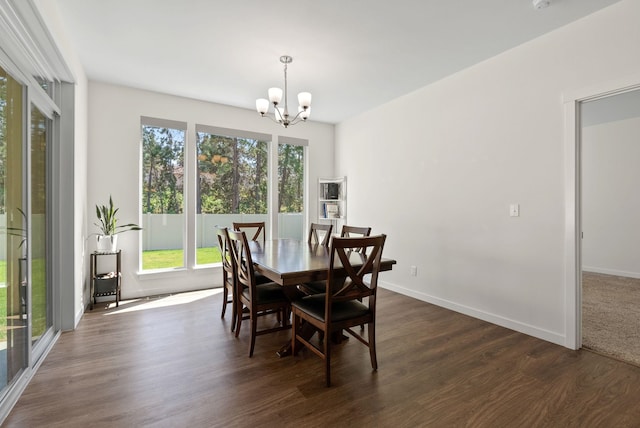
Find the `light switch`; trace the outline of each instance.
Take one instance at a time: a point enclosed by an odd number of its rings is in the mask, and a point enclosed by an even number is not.
[[[511,218],[512,217],[519,217],[519,204],[515,203],[517,204],[510,204],[510,210],[509,210]]]

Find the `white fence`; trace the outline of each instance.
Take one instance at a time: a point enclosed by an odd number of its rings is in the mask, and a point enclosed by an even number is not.
[[[183,249],[183,233],[185,216],[178,214],[144,214],[143,219],[143,250]],[[196,218],[196,244],[197,248],[217,246],[216,227],[218,226],[231,228],[233,222],[258,222],[263,221],[268,223],[267,214],[198,214]],[[283,213],[278,215],[278,238],[285,238],[302,239],[304,226],[302,213]]]
[[[176,214],[144,214],[143,219],[143,250],[179,249],[183,247],[184,215]],[[217,246],[217,239],[215,231],[216,226],[231,227],[233,222],[251,222],[268,221],[266,214],[251,215],[247,214],[201,214],[196,216],[196,244],[198,248]],[[278,217],[278,238],[303,239],[304,226],[302,213],[280,213]],[[6,260],[7,236],[5,214],[0,214],[0,226],[3,233],[0,234],[0,260]],[[43,236],[44,230],[44,216],[34,216],[32,230],[36,236]],[[19,243],[19,236],[12,240],[17,246]],[[40,254],[34,254],[34,257],[44,257]]]

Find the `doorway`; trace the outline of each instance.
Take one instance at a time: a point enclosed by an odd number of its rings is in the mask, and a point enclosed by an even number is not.
[[[640,324],[640,214],[640,167],[640,90],[635,89],[579,102],[579,117],[580,189],[580,278],[582,282],[582,332],[581,339],[583,347],[640,366],[640,334],[636,326]]]

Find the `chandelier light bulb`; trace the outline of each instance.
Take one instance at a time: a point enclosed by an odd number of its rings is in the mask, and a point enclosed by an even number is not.
[[[259,113],[263,116],[268,112],[269,106],[269,100],[262,98],[256,100],[256,108]]]
[[[274,88],[270,88],[268,91],[269,101],[275,105],[280,103],[282,99],[283,95],[283,93],[282,89],[275,87]]]
[[[308,92],[299,92],[298,97],[299,105],[304,108],[306,108],[310,107],[312,95]]]

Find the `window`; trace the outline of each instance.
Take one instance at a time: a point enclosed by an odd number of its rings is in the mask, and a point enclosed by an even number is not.
[[[185,175],[184,160],[186,123],[142,117],[142,214],[143,239],[142,270],[178,268],[185,266],[185,240],[184,189]]]
[[[196,225],[196,264],[200,265],[220,262],[220,255],[217,246],[217,239],[213,229],[217,226],[231,227],[233,221],[267,221],[267,198],[268,144],[266,135],[200,125],[196,125],[197,156]]]
[[[290,138],[280,137],[278,147],[278,238],[285,238],[302,239],[305,222],[304,217],[304,146],[307,141]]]
[[[280,144],[271,146],[271,135],[197,124],[192,128],[188,123],[142,117],[142,151],[141,204],[143,237],[141,261],[143,271],[211,265],[221,262],[215,227],[231,227],[233,222],[265,222],[268,231],[277,213],[277,236],[303,240],[305,181],[304,177],[306,140],[280,137]],[[274,183],[274,193],[270,197],[269,184]]]

